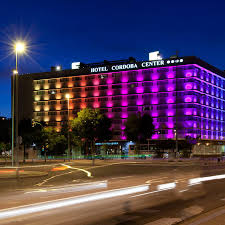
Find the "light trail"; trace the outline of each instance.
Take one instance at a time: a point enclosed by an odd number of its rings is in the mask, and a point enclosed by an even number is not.
[[[153,178],[145,182],[145,183],[149,184],[158,182],[163,180],[167,178],[170,178],[168,177],[163,177],[159,178]]]
[[[117,189],[110,191],[99,192],[94,194],[90,194],[84,195],[77,197],[73,197],[56,200],[43,202],[41,203],[33,204],[17,207],[7,209],[3,210],[0,210],[0,220],[5,219],[23,215],[40,212],[69,206],[89,202],[106,199],[126,195],[147,191],[150,187],[147,185],[140,185],[142,186],[137,186],[119,189]]]
[[[168,183],[159,185],[157,186],[157,190],[160,191],[174,189],[176,187],[176,183],[174,182],[170,183]]]
[[[103,181],[101,181],[88,183],[76,184],[63,187],[55,188],[51,188],[41,189],[25,192],[25,194],[31,194],[41,192],[50,192],[61,193],[66,192],[83,191],[87,190],[103,188],[107,188],[108,184],[107,180]]]
[[[193,185],[199,184],[205,181],[208,181],[220,179],[225,179],[225,174],[221,174],[223,175],[219,175],[204,177],[189,179],[189,184],[190,186]]]
[[[92,177],[91,171],[90,173],[88,170],[74,167],[64,164],[60,164],[68,168],[75,170],[81,171],[87,174],[88,177]]]
[[[54,172],[55,171],[63,171],[69,168],[66,166],[63,166],[59,167],[55,167],[50,170]]]

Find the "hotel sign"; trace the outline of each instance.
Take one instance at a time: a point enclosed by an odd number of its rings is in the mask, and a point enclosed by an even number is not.
[[[182,59],[177,59],[159,60],[149,61],[133,63],[123,64],[107,66],[95,67],[91,68],[91,73],[100,73],[118,71],[124,70],[143,69],[153,67],[168,66],[170,65],[183,63],[183,59],[181,58]]]

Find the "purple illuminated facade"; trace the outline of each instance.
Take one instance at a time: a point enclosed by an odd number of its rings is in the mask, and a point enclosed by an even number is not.
[[[21,76],[25,81],[29,77],[32,84],[32,99],[29,100],[31,117],[37,120],[42,120],[59,129],[64,121],[67,121],[67,102],[65,95],[70,93],[70,119],[74,118],[80,110],[87,107],[92,108],[98,108],[110,118],[112,118],[113,122],[114,140],[127,140],[124,132],[126,119],[129,115],[140,112],[150,114],[153,118],[156,133],[152,137],[152,139],[159,140],[175,139],[176,132],[179,140],[189,137],[204,140],[223,141],[225,137],[224,124],[225,126],[225,103],[224,99],[225,93],[225,76],[223,72],[199,59],[195,57],[182,57],[184,58],[169,59],[153,61],[137,62],[114,62],[110,64],[88,65],[76,70],[70,70],[54,71],[45,73],[26,75]]]

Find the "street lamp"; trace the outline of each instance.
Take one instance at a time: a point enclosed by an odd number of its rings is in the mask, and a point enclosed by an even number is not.
[[[19,145],[18,136],[18,124],[19,120],[18,115],[18,56],[19,54],[23,54],[26,50],[26,46],[25,42],[20,41],[16,41],[13,46],[16,58],[16,67],[13,71],[12,88],[13,86],[12,95],[12,166],[14,166],[14,141],[16,145],[15,146],[16,152],[17,158],[16,156],[17,168],[19,163],[18,154],[19,148],[18,143]]]
[[[23,54],[26,50],[26,46],[25,42],[20,41],[16,41],[18,42],[15,42],[14,47],[14,49],[16,57],[16,70],[18,70],[18,54]]]
[[[68,104],[68,108],[67,106],[68,110],[68,150],[67,155],[69,161],[70,159],[70,129],[69,120],[70,112],[69,114],[70,104],[70,95],[68,92],[65,97],[67,98]]]

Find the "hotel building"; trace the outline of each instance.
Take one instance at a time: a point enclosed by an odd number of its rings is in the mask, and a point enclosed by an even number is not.
[[[63,122],[68,121],[68,105],[69,111],[70,119],[74,118],[81,109],[86,108],[98,108],[110,118],[112,118],[113,141],[126,141],[126,137],[124,133],[125,126],[125,122],[129,115],[140,112],[150,114],[153,118],[156,133],[152,137],[153,140],[162,140],[175,139],[177,134],[178,140],[185,140],[187,137],[217,144],[225,142],[225,73],[196,57],[172,57],[168,59],[163,59],[159,58],[155,60],[141,61],[136,61],[133,57],[127,60],[115,61],[105,61],[101,63],[86,64],[80,63],[72,63],[72,69],[62,70],[60,66],[52,67],[50,72],[19,75],[19,117],[20,119],[29,117],[39,121],[44,121],[50,126],[56,127],[59,131]],[[66,99],[66,94],[69,94],[70,98]]]

